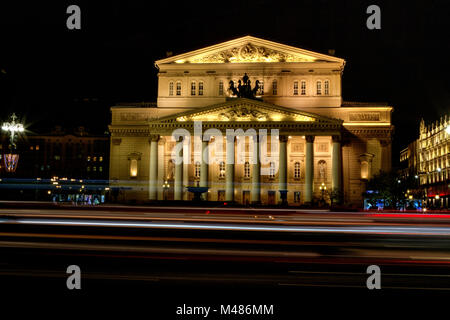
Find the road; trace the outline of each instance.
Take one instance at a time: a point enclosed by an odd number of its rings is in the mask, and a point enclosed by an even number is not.
[[[180,303],[208,303],[217,305],[231,299],[235,303],[275,304],[280,313],[286,316],[294,313],[298,301],[307,302],[305,308],[325,299],[336,304],[342,296],[364,299],[377,299],[385,303],[395,297],[450,296],[450,217],[446,215],[393,215],[316,211],[231,209],[215,208],[119,207],[107,206],[95,208],[49,207],[36,209],[28,207],[0,209],[0,278],[3,288],[10,292],[41,292],[64,296],[73,294],[66,286],[66,266],[77,265],[81,267],[83,297],[117,293],[114,297],[144,292],[139,298],[148,297],[164,318],[171,318],[173,309]],[[377,265],[381,268],[382,290],[368,290],[366,268],[371,265]]]

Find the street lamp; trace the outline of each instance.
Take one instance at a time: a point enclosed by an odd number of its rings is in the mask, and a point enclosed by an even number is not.
[[[321,190],[322,196],[322,202],[324,202],[324,192],[325,192],[327,188],[325,184],[323,182],[319,188]]]
[[[168,191],[168,190],[170,187],[170,185],[166,179],[164,183],[162,186],[163,188],[164,200],[167,200],[168,194],[167,195]]]
[[[2,125],[2,130],[7,132],[10,136],[10,153],[3,155],[4,160],[5,168],[7,172],[14,172],[16,171],[19,159],[19,154],[12,153],[16,148],[15,137],[16,139],[16,133],[20,133],[24,131],[23,123],[16,122],[17,116],[13,113],[11,116],[11,122],[4,122]]]

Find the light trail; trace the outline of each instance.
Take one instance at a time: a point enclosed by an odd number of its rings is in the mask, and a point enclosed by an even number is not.
[[[129,227],[159,229],[207,230],[251,231],[260,232],[270,231],[273,232],[303,232],[326,233],[345,233],[368,234],[427,235],[450,236],[450,228],[428,226],[418,227],[378,226],[342,226],[336,227],[328,226],[324,227],[316,226],[292,226],[270,225],[223,224],[217,223],[168,223],[145,221],[136,222],[130,221],[119,221],[97,220],[97,221],[66,219],[19,219],[14,220],[4,219],[0,219],[0,223],[41,225],[81,226],[104,227]]]

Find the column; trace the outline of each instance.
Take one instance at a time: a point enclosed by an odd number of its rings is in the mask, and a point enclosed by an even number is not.
[[[253,139],[253,153],[252,176],[252,183],[251,198],[251,202],[254,204],[260,204],[261,200],[260,193],[260,155],[259,136],[254,136]]]
[[[150,138],[150,152],[149,175],[149,200],[157,200],[157,191],[158,161],[158,145],[159,135],[151,135]]]
[[[187,137],[186,138],[183,142],[183,186],[185,186],[189,185],[189,168],[191,161],[191,138]],[[182,190],[182,199],[186,201],[188,200],[189,192],[188,193],[184,187]]]
[[[209,159],[209,150],[208,145],[209,141],[202,141],[201,163],[200,168],[200,187],[208,187],[208,177],[209,165],[208,167]],[[207,192],[201,195],[203,200],[207,200],[208,198]]]
[[[306,144],[305,170],[305,203],[311,203],[313,199],[313,188],[314,166],[314,148],[313,150],[315,136],[305,136]]]
[[[176,148],[177,146],[179,149],[178,158],[176,162],[175,160],[175,167],[174,188],[174,200],[182,200],[183,186],[183,160],[182,162],[183,156],[183,138],[180,138],[181,141],[177,142]]]
[[[165,181],[165,150],[165,138],[160,138],[158,144],[158,172],[157,177],[158,175],[157,182],[157,199],[159,200],[163,200],[164,198],[164,188],[162,187]]]
[[[230,202],[234,202],[234,181],[235,159],[235,141],[236,139],[234,135],[226,135],[226,165],[225,174],[226,182],[225,201]]]
[[[342,160],[341,145],[341,141],[340,136],[332,136],[332,190],[335,201],[339,204],[343,195],[342,192]]]
[[[287,205],[287,194],[288,190],[287,183],[287,145],[288,137],[286,136],[280,136],[279,139],[279,175],[278,173],[279,179],[279,183],[280,201],[282,205]]]

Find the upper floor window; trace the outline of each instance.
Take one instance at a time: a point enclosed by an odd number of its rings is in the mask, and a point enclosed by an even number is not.
[[[192,82],[191,83],[191,94],[193,97],[196,93],[196,82],[194,81]]]
[[[200,178],[201,169],[201,165],[200,162],[197,161],[194,166],[194,177],[196,178]]]
[[[271,179],[275,178],[275,164],[274,162],[270,162],[269,165],[269,176]]]
[[[300,162],[295,162],[294,167],[294,177],[295,179],[299,179],[300,177],[300,172],[301,174],[300,167]]]
[[[277,80],[273,80],[272,85],[272,93],[273,95],[277,95]]]
[[[203,83],[201,80],[198,84],[198,94],[199,96],[203,95],[204,87]]]
[[[307,81],[303,80],[301,82],[301,95],[306,95],[306,82]]]
[[[258,91],[259,95],[264,95],[264,82],[262,81],[259,82],[259,87]]]
[[[316,82],[316,94],[318,95],[322,95],[322,83],[320,80]]]
[[[325,95],[329,95],[329,91],[330,87],[329,89],[330,85],[329,80],[325,80],[324,83],[324,93]]]
[[[244,167],[244,178],[250,178],[250,164],[247,160],[247,162],[245,162]]]
[[[179,96],[181,95],[181,82],[179,81],[177,81],[176,86],[176,95]]]
[[[293,91],[293,95],[298,95],[298,81],[294,81]]]
[[[169,84],[169,96],[173,96],[174,87],[174,83],[171,81]]]
[[[223,96],[224,92],[224,84],[222,80],[220,80],[219,83],[219,96]]]
[[[225,162],[223,161],[222,160],[219,164],[219,178],[224,178],[225,176]]]

